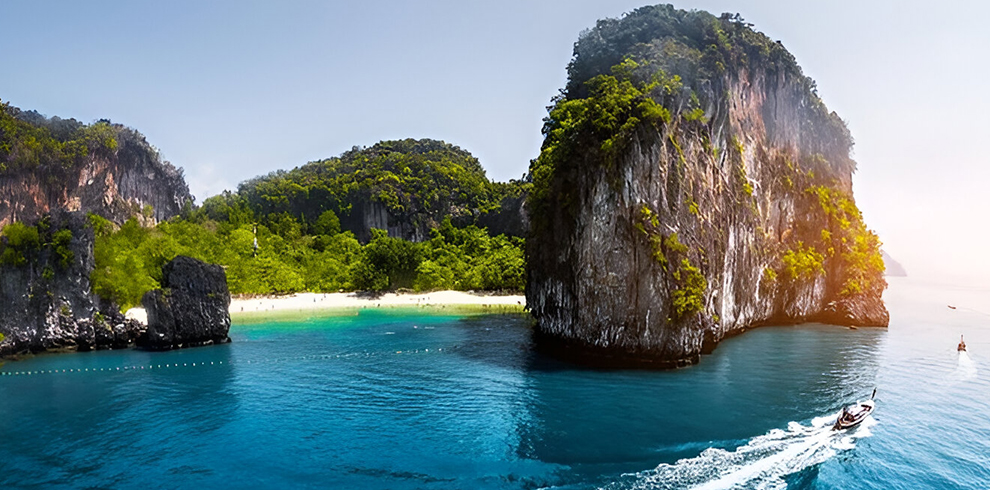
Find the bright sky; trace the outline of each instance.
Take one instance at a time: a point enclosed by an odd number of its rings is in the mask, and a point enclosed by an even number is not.
[[[1,99],[19,107],[89,122],[105,117],[140,130],[173,163],[183,168],[198,202],[253,176],[342,153],[354,145],[369,146],[381,139],[440,138],[473,152],[496,181],[520,177],[538,152],[545,106],[565,81],[565,68],[578,33],[600,18],[617,16],[647,3],[622,0],[599,2],[581,0],[276,2],[218,1],[110,1],[0,1]],[[990,275],[990,255],[987,251],[990,171],[985,143],[990,137],[990,69],[988,65],[990,2],[845,1],[762,1],[732,2],[708,0],[675,2],[678,8],[741,13],[755,28],[783,42],[817,84],[825,103],[847,121],[856,141],[856,198],[870,225],[912,275]]]

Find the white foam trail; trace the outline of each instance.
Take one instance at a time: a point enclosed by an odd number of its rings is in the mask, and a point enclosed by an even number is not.
[[[697,457],[680,460],[673,464],[661,464],[656,469],[628,475],[633,480],[613,485],[609,488],[656,489],[677,489],[688,488],[697,490],[738,489],[776,490],[786,488],[784,477],[828,460],[839,452],[854,449],[856,439],[871,436],[870,428],[877,422],[870,416],[858,427],[848,431],[831,431],[831,425],[839,414],[817,417],[807,426],[794,422],[789,423],[787,430],[775,429],[764,435],[753,438],[744,445],[730,452],[719,448],[708,448]]]
[[[956,371],[953,373],[953,377],[958,380],[971,380],[976,378],[978,373],[977,367],[975,363],[966,351],[959,351],[958,356],[958,363]]]

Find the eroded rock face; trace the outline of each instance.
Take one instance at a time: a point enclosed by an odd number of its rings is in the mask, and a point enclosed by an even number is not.
[[[0,332],[5,338],[0,344],[0,356],[64,349],[71,350],[86,350],[128,347],[144,329],[140,324],[124,318],[115,305],[99,302],[91,292],[89,277],[94,267],[93,246],[93,232],[82,213],[57,212],[42,219],[41,246],[39,250],[29,252],[28,261],[22,265],[0,264]],[[56,232],[66,230],[72,235],[65,250],[71,252],[71,260],[66,260],[52,246],[43,244]]]
[[[134,216],[148,226],[179,214],[186,205],[193,202],[181,171],[161,159],[158,153],[139,132],[119,125],[114,125],[118,147],[111,154],[91,154],[84,166],[67,170],[57,180],[47,179],[37,169],[14,172],[0,172],[0,227],[15,221],[34,222],[44,214],[59,210],[93,212],[119,224]]]
[[[143,296],[142,303],[148,314],[148,326],[146,335],[139,339],[138,345],[153,350],[165,350],[193,346],[229,342],[228,332],[230,325],[229,307],[230,297],[225,272],[221,266],[207,263],[185,256],[178,256],[163,267],[162,289],[150,291]]]
[[[733,49],[716,62],[702,54],[707,41],[684,42],[718,24],[727,43],[740,42],[737,34],[756,34],[733,20],[659,6],[641,9],[618,21],[601,22],[577,44],[570,72],[609,75],[618,87],[598,101],[589,111],[612,109],[618,131],[606,135],[608,119],[597,117],[582,134],[581,110],[572,105],[551,114],[543,153],[530,170],[536,179],[530,205],[532,226],[527,245],[528,275],[527,304],[537,322],[537,338],[541,346],[579,360],[614,365],[677,366],[695,362],[728,335],[756,325],[819,322],[886,327],[889,318],[880,296],[886,286],[877,237],[866,229],[852,196],[851,139],[840,118],[826,109],[798,68],[779,61],[769,67],[753,62],[755,56],[732,58]],[[562,104],[595,96],[583,79],[571,82]],[[638,86],[646,88],[651,80],[663,80],[662,89],[647,88],[628,105],[610,104]],[[670,113],[666,118],[639,108],[647,96]],[[772,60],[791,56],[763,36]],[[610,72],[605,67],[623,63],[624,53],[644,53]],[[591,63],[581,59],[589,53],[600,58]],[[563,144],[576,149],[552,154]],[[624,31],[625,21],[636,26]]]

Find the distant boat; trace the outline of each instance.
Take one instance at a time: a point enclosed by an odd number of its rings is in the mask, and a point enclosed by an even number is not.
[[[948,307],[949,308],[954,310],[957,309],[955,306],[951,305],[947,305]]]
[[[966,345],[963,339],[963,337],[961,334],[960,342],[957,347],[957,351],[962,352],[966,352]]]
[[[863,422],[875,409],[875,403],[873,399],[876,393],[876,387],[869,400],[857,402],[856,404],[844,407],[833,426],[833,430],[845,430],[856,426]]]

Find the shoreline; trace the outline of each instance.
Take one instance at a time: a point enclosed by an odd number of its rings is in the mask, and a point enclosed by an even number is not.
[[[525,311],[526,301],[524,295],[498,295],[447,290],[424,293],[387,293],[379,295],[372,295],[365,293],[299,293],[283,296],[243,297],[233,297],[228,309],[232,320],[263,320],[345,312],[357,309],[376,308],[422,308],[447,310],[453,313],[520,313]],[[144,308],[132,308],[126,312],[126,316],[147,324],[147,316]]]

